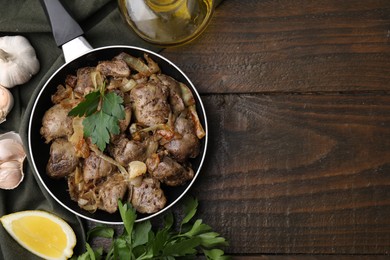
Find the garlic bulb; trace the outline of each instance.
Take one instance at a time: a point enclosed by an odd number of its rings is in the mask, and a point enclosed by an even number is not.
[[[7,88],[11,88],[17,85],[23,84],[27,82],[31,77],[39,71],[40,65],[38,60],[34,49],[26,38],[22,36],[5,36],[0,38],[0,85],[1,85]]]
[[[11,110],[14,104],[14,100],[12,95],[10,91],[7,89],[1,86],[0,87],[0,123],[4,122],[6,119],[6,117]]]
[[[13,189],[17,187],[22,181],[24,177],[23,168],[23,163],[26,156],[19,134],[13,132],[10,132],[0,135],[0,189]]]

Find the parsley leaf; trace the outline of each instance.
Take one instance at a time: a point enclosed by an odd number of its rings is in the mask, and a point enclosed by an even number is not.
[[[70,111],[68,115],[71,116],[78,116],[80,117],[85,116],[89,116],[97,111],[98,106],[100,101],[101,95],[99,91],[95,91],[90,93],[85,96],[85,100],[77,105],[77,106]]]
[[[200,238],[196,237],[190,237],[190,238],[182,240],[175,241],[175,240],[165,246],[162,253],[162,256],[172,256],[176,257],[188,255],[194,255],[198,252],[196,248],[200,245]]]
[[[83,120],[84,132],[85,137],[91,137],[92,143],[96,144],[101,151],[103,151],[109,142],[110,138],[110,133],[114,119],[100,110],[100,111],[91,115],[87,117]],[[118,131],[113,132],[114,135],[120,132]]]
[[[87,232],[87,240],[89,240],[91,238],[98,237],[109,238],[113,238],[114,236],[114,230],[111,228],[110,228],[103,226],[97,226]]]
[[[220,249],[213,249],[209,250],[203,249],[203,252],[207,259],[216,259],[223,260],[228,259],[228,257],[224,255],[224,251]]]
[[[74,255],[71,259],[73,260],[77,259],[78,260],[90,260],[101,259],[103,254],[103,248],[93,249],[91,247],[88,242],[87,244],[86,242],[86,252],[76,258]]]
[[[101,151],[104,151],[110,139],[110,134],[120,134],[119,121],[125,118],[125,114],[123,104],[123,99],[114,92],[109,92],[105,94],[104,91],[98,91],[100,90],[89,93],[85,96],[85,100],[81,102],[69,112],[68,116],[80,116],[78,117],[86,116],[83,120],[84,132],[84,136],[91,137],[92,143],[96,144]],[[98,108],[100,104],[101,109]]]
[[[134,236],[132,245],[134,248],[140,245],[142,245],[146,244],[149,240],[149,231],[150,231],[152,227],[150,222],[149,221],[145,221],[140,223],[135,226],[134,234],[138,234]]]
[[[201,219],[197,219],[199,220],[196,220],[191,229],[187,232],[181,235],[184,236],[190,237],[194,236],[199,235],[203,233],[208,232],[211,230],[211,227],[203,223]]]
[[[185,224],[189,222],[194,216],[195,215],[197,210],[198,202],[196,199],[190,197],[186,197],[185,200],[185,205],[184,210],[185,216],[182,221],[181,223],[181,227]]]
[[[102,110],[106,114],[119,119],[124,119],[125,115],[124,108],[122,104],[123,100],[120,96],[113,92],[109,92],[103,97]]]
[[[127,234],[131,236],[133,229],[134,224],[136,219],[136,213],[134,208],[129,204],[128,203],[124,204],[119,200],[118,202],[118,206],[122,220],[124,223],[125,231],[127,231]]]

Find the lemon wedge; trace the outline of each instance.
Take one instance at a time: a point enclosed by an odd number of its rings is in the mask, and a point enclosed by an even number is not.
[[[69,259],[73,254],[73,249],[76,244],[76,237],[74,232],[70,226],[62,219],[46,211],[34,210],[29,210],[27,211],[22,211],[3,216],[0,219],[1,223],[9,234],[22,246],[34,254],[45,259]]]

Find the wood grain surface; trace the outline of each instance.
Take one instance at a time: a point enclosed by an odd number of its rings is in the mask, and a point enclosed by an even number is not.
[[[209,112],[210,146],[205,166],[192,192],[200,199],[201,210],[200,215],[219,232],[228,238],[231,244],[227,251],[236,254],[244,253],[323,254],[388,254],[390,239],[390,174],[390,142],[389,138],[390,114],[390,97],[376,96],[308,95],[284,95],[268,96],[246,95],[215,95],[205,97],[206,108]]]
[[[390,0],[355,1],[263,0],[225,0],[217,9],[209,27],[201,37],[188,45],[166,49],[161,53],[178,64],[192,80],[201,93],[208,115],[210,143],[207,160],[199,178],[190,192],[200,199],[200,217],[231,242],[226,252],[241,259],[384,259],[390,255],[390,26]]]
[[[188,75],[203,93],[292,92],[355,91],[390,91],[390,0],[372,0],[368,1],[352,0],[345,1],[333,0],[318,1],[300,0],[293,1],[287,0],[225,0],[217,9],[210,25],[204,34],[194,43],[164,51],[164,55],[176,62]]]

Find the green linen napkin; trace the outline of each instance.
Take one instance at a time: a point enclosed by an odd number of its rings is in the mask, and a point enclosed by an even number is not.
[[[33,103],[39,91],[48,79],[64,62],[62,51],[56,45],[50,27],[39,0],[0,0],[0,36],[11,35],[21,35],[26,37],[34,47],[41,66],[39,72],[27,83],[10,89],[15,101],[14,106],[6,121],[0,125],[0,134],[10,131],[20,132],[27,154],[27,137],[28,123]],[[160,52],[160,48],[149,44],[137,37],[124,23],[119,13],[116,0],[62,0],[63,3],[85,31],[85,37],[94,48],[109,45],[130,45],[142,47]],[[25,178],[18,188],[11,190],[0,190],[0,216],[19,211],[36,209],[49,211],[59,216],[68,222],[75,231],[78,241],[74,253],[79,254],[84,251],[85,239],[85,232],[82,220],[70,213],[51,198],[39,181],[35,178],[35,174],[30,166],[31,161],[28,157],[24,165]],[[17,244],[0,225],[0,259],[40,259]]]

